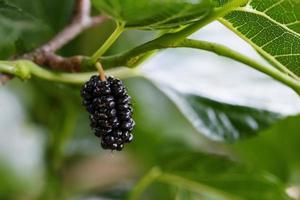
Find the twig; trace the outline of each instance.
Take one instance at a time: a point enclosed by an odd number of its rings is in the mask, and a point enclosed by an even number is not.
[[[88,27],[87,25],[88,29],[90,27],[94,27],[100,24],[101,24],[108,19],[108,17],[104,15],[97,15],[99,16],[94,16],[90,18],[90,22]]]
[[[76,0],[76,2],[73,16],[71,20],[71,23],[55,36],[51,40],[30,53],[27,53],[17,58],[20,59],[27,59],[32,61],[41,66],[46,66],[53,69],[73,72],[75,71],[79,71],[84,57],[82,56],[75,56],[67,58],[55,54],[56,51],[68,43],[76,37],[85,30],[89,28],[94,27],[102,23],[107,20],[107,17],[103,15],[95,16],[90,16],[91,4],[91,0]],[[4,74],[0,74],[0,85],[4,84],[8,81],[14,77]]]
[[[69,42],[77,36],[86,29],[91,27],[96,26],[102,23],[107,19],[106,17],[102,15],[93,17],[90,16],[90,12],[91,4],[90,0],[76,0],[76,3],[73,17],[71,23],[55,36],[55,37],[45,44],[38,49],[40,51],[50,52],[54,52],[56,51]]]
[[[37,64],[41,66],[47,66],[51,68],[51,69],[63,71],[75,72],[79,72],[81,68],[82,62],[85,56],[81,56],[63,57],[51,52],[39,51],[41,52],[36,51],[34,54],[29,55],[30,57],[23,56],[25,57],[22,57],[31,60]]]
[[[155,50],[170,48],[192,48],[204,50],[209,51],[221,56],[226,57],[231,59],[242,63],[265,74],[282,83],[288,86],[293,89],[296,93],[300,94],[300,81],[286,74],[271,66],[261,64],[255,60],[248,57],[223,45],[218,44],[204,41],[189,39],[183,39],[175,43],[168,39],[173,35],[166,35],[139,46],[117,55],[107,57],[103,57],[101,60],[102,64],[107,67],[118,66],[127,66],[131,68],[135,68],[134,62],[142,57],[146,53]]]
[[[98,62],[96,63],[96,67],[98,70],[99,76],[101,81],[106,81],[105,71],[104,70],[100,62]]]
[[[91,4],[90,0],[76,0],[76,3],[73,16],[70,24],[67,26],[53,38],[48,42],[30,53],[24,54],[21,58],[30,60],[40,65],[49,67],[53,69],[57,69],[65,71],[79,71],[81,63],[83,56],[76,56],[68,58],[63,57],[55,54],[56,51],[72,40],[82,32],[87,29],[98,25],[104,22],[107,18],[106,16],[102,15],[91,17],[90,14]]]

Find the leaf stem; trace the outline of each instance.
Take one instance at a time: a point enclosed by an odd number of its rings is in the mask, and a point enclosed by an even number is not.
[[[137,183],[129,195],[127,199],[128,200],[135,200],[140,199],[143,193],[153,182],[157,181],[189,190],[201,194],[206,194],[208,193],[217,197],[222,197],[222,199],[231,200],[241,200],[241,198],[236,196],[220,190],[201,183],[191,180],[175,175],[163,172],[157,167],[154,167]]]
[[[262,65],[262,64],[242,54],[227,47],[226,46],[215,43],[190,39],[185,39],[179,44],[175,47],[187,47],[205,50],[208,51],[215,53],[221,56],[227,57],[247,65],[265,74],[266,74],[280,82],[292,88],[293,89],[298,93],[300,92],[300,82],[286,74],[271,66]]]
[[[69,102],[63,102],[66,117],[64,122],[62,124],[61,130],[55,133],[53,133],[53,140],[51,144],[50,142],[50,148],[52,155],[52,163],[56,169],[58,169],[62,166],[64,154],[67,147],[68,146],[74,132],[76,125],[78,114],[75,108],[74,104],[70,104]]]
[[[241,198],[236,196],[217,189],[204,184],[175,175],[167,173],[162,173],[157,179],[158,181],[169,184],[169,185],[173,185],[177,186],[181,188],[184,188],[191,191],[196,192],[200,194],[206,194],[208,193],[217,197],[221,197],[221,199],[232,200],[241,200]]]
[[[105,71],[104,70],[100,62],[98,62],[95,64],[98,71],[99,75],[101,81],[106,81]]]
[[[0,61],[0,71],[8,74],[16,76],[24,80],[28,80],[33,76],[50,81],[65,83],[72,84],[81,84],[87,81],[92,75],[96,75],[98,72],[75,73],[64,73],[47,70],[41,67],[30,61],[26,60],[20,60],[16,61]],[[111,75],[116,76],[122,79],[138,76],[139,74],[137,70],[123,67],[119,67],[112,69],[105,71]]]
[[[137,47],[117,56],[107,57],[101,61],[108,66],[113,65],[125,65],[131,67],[131,60],[135,60],[143,55],[147,52],[152,51],[157,49],[174,48],[186,47],[191,48],[199,49],[209,51],[225,57],[230,58],[237,61],[245,64],[263,73],[268,75],[293,89],[300,95],[300,82],[286,74],[273,67],[265,66],[250,58],[246,56],[223,45],[218,44],[204,41],[189,39],[184,39],[174,44],[164,43],[161,41],[152,41]]]
[[[219,18],[224,16],[236,8],[244,5],[250,1],[248,0],[231,0],[231,1],[227,3],[221,7],[213,9],[213,11],[206,17],[198,22],[191,25],[186,28],[185,28],[178,32],[172,34],[174,35],[179,37],[177,38],[185,38],[201,28],[205,26],[215,20]]]
[[[248,43],[264,58],[271,64],[279,70],[283,72],[288,74],[295,79],[300,80],[299,77],[290,70],[267,53],[260,47],[254,43],[248,38],[235,29],[229,22],[222,18],[218,19],[218,21],[224,25],[226,27]]]
[[[64,199],[64,192],[62,179],[61,174],[63,169],[65,153],[67,147],[73,134],[77,119],[78,114],[73,104],[70,104],[70,102],[62,102],[62,108],[64,109],[66,116],[64,121],[60,123],[60,126],[56,129],[55,127],[52,131],[47,140],[47,145],[45,146],[46,168],[46,182],[41,193],[38,198],[38,200]]]
[[[11,65],[9,61],[0,61],[0,72],[8,74],[17,76],[22,79],[26,79],[30,78],[30,74],[28,73],[28,69],[22,65],[21,65],[17,63],[15,65]]]
[[[268,75],[295,90],[300,95],[300,82],[275,68],[263,65],[252,59],[223,45],[204,41],[189,39],[185,39],[176,44],[160,43],[152,42],[144,44],[122,54],[104,59],[103,61],[105,64],[122,65],[130,66],[130,59],[138,57],[146,53],[157,49],[172,48],[186,47],[200,49],[216,53],[221,56],[227,57],[247,65],[263,73]],[[17,76],[26,80],[32,75],[51,81],[75,84],[81,84],[88,80],[93,75],[97,73],[79,73],[75,74],[71,73],[62,73],[49,71],[38,66],[32,62],[24,60],[20,60],[18,61],[0,61],[0,72],[2,72]],[[126,78],[138,75],[138,71],[136,70],[125,68],[115,68],[107,71],[109,73],[117,76],[121,78]]]
[[[90,62],[91,60],[91,64],[95,64],[100,57],[111,47],[113,43],[117,40],[124,30],[124,24],[120,24],[118,23],[116,28],[109,38],[105,41],[105,42],[92,56]]]
[[[161,175],[161,172],[159,168],[155,167],[154,167],[137,183],[129,195],[127,199],[128,200],[135,200],[139,199],[143,192]]]
[[[131,66],[130,63],[135,66],[137,61],[146,53],[151,50],[166,48],[170,46],[174,46],[186,37],[214,20],[225,15],[233,9],[242,5],[248,2],[248,0],[233,0],[222,7],[217,9],[215,9],[204,19],[177,32],[165,34],[130,51],[111,57],[101,57],[118,38],[124,30],[124,24],[118,24],[115,30],[102,46],[98,49],[90,59],[87,59],[86,66],[94,66],[97,61],[101,58],[101,63],[107,67],[112,66],[123,66],[121,65]],[[32,75],[51,81],[75,84],[80,84],[86,81],[93,73],[81,73],[75,74],[55,72],[46,70],[27,60],[20,60],[16,61],[0,61],[0,71],[9,74],[17,76],[22,79],[27,80]],[[117,70],[119,78],[125,77],[125,78],[137,75],[137,71],[129,71],[129,69],[119,68]]]
[[[106,57],[101,58],[101,63],[106,66],[120,66],[124,65],[133,67],[137,66],[136,62],[143,58],[144,54],[140,53],[141,48],[143,50],[150,49],[147,51],[142,51],[145,53],[151,50],[160,49],[161,46],[174,45],[187,37],[206,25],[219,18],[224,16],[231,11],[236,8],[248,3],[249,0],[233,0],[219,8],[216,8],[209,14],[203,19],[177,32],[171,33],[167,33],[155,39],[137,47],[129,51],[114,56]],[[91,60],[92,64],[94,62],[92,58]]]

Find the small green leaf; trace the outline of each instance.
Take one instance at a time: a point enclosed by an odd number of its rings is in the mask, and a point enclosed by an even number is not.
[[[30,30],[36,27],[34,25],[32,22],[32,19],[26,14],[17,8],[6,3],[5,1],[1,0],[0,3],[0,29],[1,43],[11,41],[20,36],[23,31]]]
[[[28,179],[24,177],[22,177],[10,163],[8,163],[6,159],[0,158],[0,199],[17,199],[21,196],[28,196],[28,195],[33,193],[34,192],[37,185],[35,185],[34,180],[36,178],[30,177],[33,179]]]
[[[276,67],[287,73],[294,74],[300,77],[300,4],[299,0],[263,0],[265,1],[257,0],[251,0],[246,6],[239,8],[228,14],[225,18],[220,20],[222,23],[235,32],[249,43],[264,57],[272,64]]]
[[[255,168],[260,169],[266,170],[279,177],[286,183],[293,183],[300,184],[299,178],[300,170],[299,151],[300,153],[300,116],[296,116],[294,117],[290,117],[282,121],[275,125],[270,129],[259,134],[259,136],[246,140],[240,141],[233,145],[233,149],[235,150],[240,157],[242,161]]]
[[[186,190],[193,191],[197,193],[208,195],[217,199],[243,200],[241,199],[254,200],[260,199],[269,200],[280,200],[289,199],[285,193],[284,185],[273,175],[253,168],[248,168],[248,167],[230,160],[227,158],[222,156],[212,155],[183,149],[177,150],[164,154],[160,166],[161,164],[162,177],[157,178],[165,183],[173,185]]]
[[[161,29],[178,27],[190,23],[200,20],[205,16],[210,13],[212,7],[210,0],[175,0],[138,0],[140,1],[132,0],[93,0],[93,4],[101,11],[102,11],[121,23],[125,23],[127,27],[130,27],[146,29]]]
[[[24,43],[26,40],[28,45],[32,45],[33,41],[32,38],[39,38],[39,35],[45,30],[45,26],[41,22],[30,15],[26,13],[17,7],[9,4],[6,1],[2,0],[0,2],[0,39],[1,37],[0,46],[0,51],[7,54],[6,56],[11,52],[15,52],[15,43]]]
[[[59,31],[68,23],[69,23],[74,9],[74,5],[76,1],[72,0],[50,0],[52,1],[46,0],[9,0],[9,3],[20,9],[24,12],[29,14],[35,18],[40,20],[46,25],[50,27],[51,29],[52,34]]]
[[[0,44],[0,58],[2,59],[14,54],[21,54],[30,51],[50,39],[51,35],[61,30],[64,25],[68,23],[72,13],[74,1],[72,0],[66,0],[62,1],[58,0],[50,0],[52,1],[44,0],[0,0],[0,35],[1,39]]]
[[[260,110],[255,108],[230,104],[191,94],[185,94],[178,92],[173,89],[164,90],[173,101],[199,132],[214,140],[229,141],[233,141],[242,138],[252,136],[256,133],[270,126],[282,118],[282,116],[278,114],[264,110]]]

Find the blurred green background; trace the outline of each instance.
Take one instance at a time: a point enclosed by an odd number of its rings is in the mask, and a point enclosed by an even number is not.
[[[299,97],[287,88],[264,76],[232,61],[209,54],[185,50],[168,50],[152,58],[141,67],[144,75],[124,80],[133,100],[136,127],[134,131],[134,141],[121,152],[102,151],[99,141],[93,134],[89,126],[88,116],[81,104],[80,93],[80,86],[63,85],[34,78],[26,82],[14,79],[0,89],[0,200],[60,199],[92,200],[121,199],[139,194],[139,190],[145,189],[138,199],[156,199],[160,200],[175,199],[185,200],[194,199],[216,200],[223,199],[280,199],[299,199],[300,169],[300,115]],[[48,40],[67,24],[72,12],[73,0],[61,1],[57,0],[49,1],[10,0],[10,2],[38,19],[41,25],[35,34],[23,32],[22,35],[11,35],[11,40],[0,41],[0,57],[7,58],[13,54],[20,54],[31,49]],[[101,45],[114,29],[114,22],[108,21],[100,27],[89,29],[58,52],[63,56],[82,55],[90,55]],[[131,30],[125,32],[106,55],[115,54],[154,38],[158,33],[154,31],[137,31]],[[248,46],[216,23],[192,36],[204,38],[215,39],[237,45],[250,55],[260,59],[254,51],[250,51]],[[221,120],[223,115],[237,127],[228,127],[226,122]],[[187,109],[181,102],[183,98],[193,106]],[[176,100],[176,94],[187,93],[180,101]],[[199,114],[195,117],[187,111],[192,108]],[[164,175],[155,180],[156,170]],[[217,115],[216,121],[212,120],[211,111]],[[197,126],[200,117],[206,124]],[[226,78],[224,74],[231,70],[232,75]],[[234,136],[235,128],[242,129]],[[250,74],[248,78],[240,75]],[[239,84],[243,89],[234,86]],[[199,86],[195,82],[204,84]]]

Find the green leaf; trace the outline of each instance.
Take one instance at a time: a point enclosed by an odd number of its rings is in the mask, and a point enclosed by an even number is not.
[[[233,141],[242,138],[252,136],[256,133],[272,125],[284,116],[268,111],[250,107],[235,105],[191,94],[187,94],[181,93],[172,89],[166,89],[164,90],[173,101],[199,132],[214,140],[218,140]]]
[[[293,183],[300,184],[299,180],[300,172],[300,163],[299,159],[300,145],[300,116],[296,116],[294,117],[290,117],[280,122],[267,131],[260,133],[258,137],[252,138],[244,141],[240,141],[233,145],[233,148],[239,156],[241,160],[249,165],[258,169],[262,169],[270,172],[281,178],[284,181],[288,183]]]
[[[182,149],[181,150],[177,150],[164,154],[160,164],[162,173],[158,180],[171,185],[201,194],[205,194],[206,197],[215,197],[215,199],[228,199],[233,200],[241,199],[254,200],[258,199],[271,200],[277,200],[289,199],[285,193],[284,185],[274,176],[268,173],[236,163],[223,156],[211,155],[194,151]]]
[[[147,79],[140,77],[136,77],[125,81],[129,93],[132,97],[134,110],[134,118],[136,122],[136,126],[134,130],[134,141],[127,148],[131,148],[136,158],[139,157],[139,160],[142,160],[143,165],[147,165],[150,167],[157,162],[157,155],[160,155],[162,148],[169,148],[165,144],[166,142],[175,141],[171,146],[176,146],[178,141],[186,143],[188,145],[192,145],[200,137],[191,125],[186,119],[178,110],[171,100],[151,82]]]
[[[7,160],[0,158],[0,189],[0,199],[17,199],[21,196],[26,197],[30,196],[35,191],[36,186],[33,181],[34,177],[31,181],[23,177],[16,171],[12,165],[8,164]]]
[[[212,7],[210,0],[196,0],[192,1],[186,0],[150,0],[138,0],[140,1],[132,0],[92,0],[95,7],[112,17],[117,21],[121,23],[125,23],[127,27],[141,28],[146,29],[157,29],[172,28],[177,27],[200,20],[205,16],[210,13]]]
[[[219,19],[222,23],[235,32],[249,43],[265,58],[276,67],[287,73],[294,75],[300,76],[300,4],[299,0],[263,0],[265,1],[257,0],[251,0],[246,6],[237,9],[228,14],[224,19]]]
[[[33,18],[16,7],[10,5],[3,0],[1,0],[0,3],[0,12],[1,34],[9,33],[5,31],[11,31],[10,34],[6,36],[9,40],[10,36],[12,38],[16,37],[16,35],[20,35],[21,32],[25,30],[31,30],[36,28],[36,24],[32,23],[33,19]],[[3,38],[4,40],[7,38]]]
[[[67,0],[63,1],[57,0],[50,1],[44,0],[8,0],[10,1],[0,0],[0,35],[1,39],[0,44],[0,58],[6,58],[14,54],[21,54],[32,50],[50,38],[54,33],[59,31],[69,20],[72,13],[74,1],[72,0]]]
[[[33,17],[14,6],[9,4],[6,1],[2,0],[0,2],[0,35],[1,39],[0,44],[0,49],[1,53],[4,53],[8,55],[10,51],[11,52],[14,51],[13,44],[18,40],[26,37],[29,33],[36,34],[40,32],[40,31],[44,26],[37,20],[33,18]],[[6,57],[2,55],[1,57]]]
[[[9,2],[20,9],[24,12],[28,13],[34,17],[35,18],[40,20],[45,24],[50,27],[53,33],[57,32],[65,26],[65,24],[69,23],[71,17],[73,12],[75,0],[50,0],[52,1],[46,0],[9,0]]]

